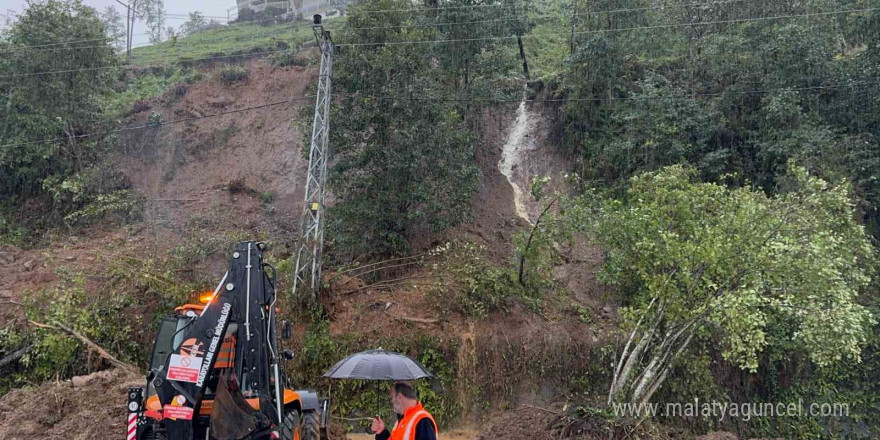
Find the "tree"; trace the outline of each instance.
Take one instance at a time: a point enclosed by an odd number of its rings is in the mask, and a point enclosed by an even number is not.
[[[876,318],[859,301],[859,293],[870,283],[876,252],[856,218],[848,184],[831,184],[810,175],[803,168],[791,167],[779,194],[772,197],[748,188],[731,189],[714,183],[694,183],[694,170],[679,165],[632,178],[625,201],[606,201],[599,211],[593,235],[608,252],[603,274],[605,280],[620,287],[630,304],[622,312],[631,326],[630,335],[616,365],[607,400],[611,402],[646,403],[665,380],[673,362],[689,347],[690,342],[701,332],[714,331],[723,342],[723,356],[742,368],[756,370],[758,354],[767,347],[785,346],[787,350],[802,350],[819,366],[828,365],[846,358],[857,361]]]
[[[190,35],[200,31],[204,29],[208,26],[207,22],[200,11],[189,12],[189,19],[182,26],[181,24],[180,33],[183,35]]]
[[[163,0],[132,0],[127,4],[126,27],[126,55],[128,60],[130,56],[135,27],[138,19],[142,19],[146,21],[149,31],[149,38],[152,43],[160,42],[165,21],[165,13]]]
[[[101,15],[101,19],[104,25],[104,29],[105,33],[114,46],[120,48],[124,47],[126,38],[124,26],[123,18],[113,5],[111,5],[106,7],[104,11]]]
[[[48,180],[65,177],[87,165],[94,163],[93,138],[82,138],[102,117],[102,95],[110,92],[115,73],[112,68],[118,61],[99,14],[93,9],[85,6],[78,0],[50,0],[45,2],[32,1],[0,41],[4,55],[0,61],[0,170],[0,195],[6,197],[38,194],[44,191]],[[77,43],[86,40],[88,44]]]
[[[527,10],[528,4],[527,0],[490,0],[485,2],[469,0],[453,0],[441,3],[428,1],[428,8],[438,8],[434,11],[429,10],[413,21],[415,25],[426,26],[425,39],[453,41],[437,44],[431,50],[447,75],[454,83],[457,90],[464,94],[474,94],[481,93],[481,82],[474,86],[474,80],[500,73],[506,73],[509,68],[515,66],[514,59],[506,57],[499,58],[488,58],[495,48],[515,46],[514,40],[497,37],[519,37],[527,33],[533,26],[528,19]],[[474,22],[484,22],[488,24],[474,26]]]
[[[163,39],[163,33],[165,29],[165,12],[163,0],[151,0],[142,2],[143,8],[143,15],[148,28],[149,39],[150,43],[155,44],[160,43]]]
[[[462,221],[479,175],[474,156],[475,138],[464,125],[462,115],[450,97],[454,90],[442,82],[442,73],[433,68],[431,57],[418,45],[396,45],[392,46],[353,46],[340,53],[334,67],[334,87],[342,92],[341,105],[333,106],[331,140],[335,161],[328,181],[336,202],[327,215],[335,248],[352,255],[371,255],[384,256],[408,251],[408,241],[417,234],[443,230]],[[405,26],[412,23],[405,13],[366,14],[353,7],[342,39],[349,41],[403,41],[424,39],[428,36],[424,29]],[[405,9],[410,4],[401,0],[375,0],[366,5],[372,9]]]

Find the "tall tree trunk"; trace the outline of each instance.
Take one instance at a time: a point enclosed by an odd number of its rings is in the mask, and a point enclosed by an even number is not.
[[[522,41],[521,36],[517,35],[517,41],[519,49],[520,56],[522,61],[524,77],[525,77],[526,81],[530,81],[530,77],[529,72],[526,56],[524,51],[524,47]]]

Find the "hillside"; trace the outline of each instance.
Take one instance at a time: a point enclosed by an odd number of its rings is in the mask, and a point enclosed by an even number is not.
[[[160,260],[173,260],[190,284],[207,288],[226,266],[227,248],[236,240],[255,238],[271,243],[275,262],[290,258],[295,239],[306,164],[301,154],[302,136],[297,124],[299,108],[313,105],[304,101],[162,127],[138,129],[125,133],[125,148],[111,160],[131,181],[132,188],[145,196],[142,218],[119,229],[97,226],[35,250],[6,249],[8,265],[3,266],[12,301],[23,303],[32,292],[61,290],[69,280],[65,274],[74,273],[87,292],[107,292],[120,286],[116,279],[107,283],[107,271],[164,264]],[[351,340],[353,345],[374,346],[389,340],[416,341],[427,336],[439,350],[454,350],[462,344],[471,344],[471,353],[460,353],[458,362],[472,363],[467,373],[482,382],[500,384],[507,371],[541,363],[540,359],[555,359],[553,385],[543,383],[547,368],[521,374],[532,383],[523,383],[515,390],[495,390],[499,399],[546,405],[583,365],[578,354],[565,363],[558,363],[559,354],[586,351],[599,337],[596,326],[609,321],[601,311],[607,300],[591,274],[599,260],[562,265],[558,281],[569,284],[575,296],[538,315],[519,307],[500,320],[480,321],[461,315],[454,303],[436,297],[435,289],[416,286],[347,294],[351,285],[330,290],[332,317],[328,333],[340,341]],[[475,217],[449,233],[418,244],[425,250],[447,239],[467,240],[486,247],[492,260],[502,264],[512,258],[511,236],[528,228],[525,220],[517,216],[511,184],[497,166],[518,120],[516,104],[487,111],[477,159],[483,178],[470,206]],[[206,80],[188,86],[184,95],[170,103],[164,96],[148,99],[126,122],[135,128],[146,123],[150,114],[160,113],[165,121],[234,111],[285,96],[303,96],[315,78],[316,69],[308,67],[273,67],[257,57],[246,62],[248,80],[226,86],[215,77],[222,65],[201,70]],[[553,109],[530,108],[527,139],[522,139],[513,181],[526,188],[534,176],[561,174],[561,159],[553,160],[544,114]],[[149,323],[156,321],[149,308],[122,306],[121,313],[146,327],[136,331],[139,343],[150,344]],[[435,324],[402,324],[391,319],[384,305],[394,303],[394,317],[443,317]],[[579,319],[571,304],[580,304],[602,318],[588,326]],[[147,290],[127,292],[134,297],[146,299],[156,290],[127,279],[123,286]],[[327,366],[345,354],[342,343],[332,355],[309,367]],[[475,406],[465,420],[479,421],[484,410],[466,400],[457,404]],[[9,309],[5,319],[22,324],[20,310]],[[527,203],[526,211],[533,217],[540,206]],[[297,344],[304,344],[305,326],[300,327]],[[501,357],[513,350],[522,362]]]
[[[73,0],[54,0],[30,6],[0,38],[0,96],[5,96],[0,141],[0,439],[115,438],[122,432],[126,387],[141,384],[161,318],[217,286],[236,243],[251,239],[268,244],[267,260],[277,268],[280,317],[293,323],[293,337],[283,343],[296,354],[284,367],[293,385],[331,396],[334,436],[361,439],[366,417],[391,414],[386,389],[372,382],[327,380],[323,371],[349,354],[379,346],[417,359],[437,377],[417,383],[418,394],[449,439],[876,438],[880,424],[874,409],[880,403],[877,256],[880,149],[880,81],[878,76],[880,11],[872,2],[712,2],[699,4],[629,0],[572,3],[508,1],[424,3],[394,0],[358,1],[324,23],[334,41],[327,194],[324,218],[323,281],[314,304],[292,294],[321,54],[309,22],[279,18],[213,26],[133,50],[130,60],[112,46],[97,12]],[[749,405],[796,403],[803,408],[833,408],[834,414],[757,414]],[[668,413],[690,402],[710,406],[708,412]],[[749,415],[725,412],[733,407],[750,409]]]

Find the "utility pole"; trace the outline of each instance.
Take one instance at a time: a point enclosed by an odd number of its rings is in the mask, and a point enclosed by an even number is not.
[[[127,11],[126,22],[126,62],[130,62],[131,38],[131,17],[132,13],[131,6],[118,0],[116,2],[125,7]]]
[[[334,48],[329,31],[325,30],[321,24],[321,15],[317,14],[313,17],[313,31],[321,53],[320,73],[318,79],[317,96],[310,145],[308,172],[305,188],[300,245],[297,256],[292,291],[293,297],[314,304],[322,281],[321,276],[324,227],[324,195],[327,171],[329,122],[329,112],[331,97],[331,77]]]

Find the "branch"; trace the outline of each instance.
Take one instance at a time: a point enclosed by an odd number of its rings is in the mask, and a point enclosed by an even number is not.
[[[555,415],[559,415],[563,413],[561,412],[555,411],[531,405],[526,404],[522,404],[520,409],[524,408],[533,409],[547,412]]]
[[[31,351],[35,348],[35,344],[30,344],[32,345],[27,346],[16,351],[0,360],[0,368],[1,368],[14,361],[20,358],[24,355]]]
[[[653,306],[656,301],[656,297],[653,298],[645,312],[636,324],[627,342],[621,355],[614,373],[609,391],[607,405],[610,405],[613,396],[616,390],[616,385],[624,360],[629,352],[629,348],[643,320]]]
[[[524,268],[526,255],[532,242],[534,235],[544,216],[553,205],[560,197],[558,194],[544,209],[538,217],[530,233],[525,247],[520,257],[518,275],[518,281],[521,286],[525,287],[524,278]]]
[[[353,295],[369,289],[377,288],[382,287],[386,287],[392,285],[404,284],[405,281],[416,279],[439,278],[439,275],[432,275],[428,276],[416,276],[406,277],[384,281],[379,282],[364,286],[356,290],[347,293],[347,295]]]
[[[28,320],[28,322],[37,327],[45,329],[50,329],[63,332],[73,336],[82,342],[90,349],[96,352],[100,356],[118,368],[134,373],[138,373],[139,372],[138,368],[117,359],[111,355],[105,350],[94,342],[78,332],[56,321],[54,322],[55,326]]]
[[[391,262],[403,260],[412,259],[428,255],[427,253],[424,253],[412,256],[402,257],[377,262],[361,266],[356,267],[339,272],[337,275],[341,275],[344,274],[361,269]]]
[[[402,316],[398,316],[390,314],[386,311],[385,314],[390,317],[396,320],[407,322],[426,324],[434,324],[440,321],[437,319],[422,318]]]
[[[375,268],[353,275],[347,280],[338,286],[339,287],[345,286],[352,281],[358,279],[362,281],[364,280],[358,277],[381,270],[389,269],[397,267],[402,267],[412,265],[420,264],[420,262],[416,261],[414,262],[410,262],[393,265],[387,266],[383,266]],[[339,276],[335,277],[339,279]]]

